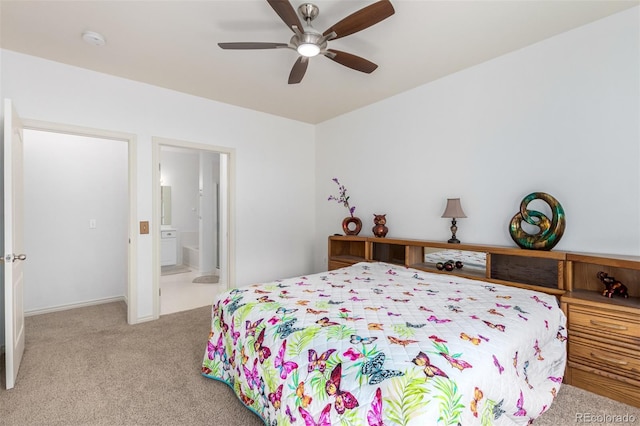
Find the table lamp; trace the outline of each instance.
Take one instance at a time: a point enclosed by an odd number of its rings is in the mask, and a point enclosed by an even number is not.
[[[452,218],[452,225],[450,228],[452,235],[451,239],[448,240],[449,243],[461,243],[456,237],[457,228],[456,223],[456,218],[465,218],[467,217],[463,211],[460,202],[460,198],[451,198],[447,200],[447,204],[444,212],[442,215],[443,218]]]

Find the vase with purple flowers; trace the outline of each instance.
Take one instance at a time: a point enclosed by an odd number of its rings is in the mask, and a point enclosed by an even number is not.
[[[346,187],[339,182],[337,178],[332,179],[338,186],[339,196],[330,195],[327,201],[336,201],[339,203],[344,205],[348,210],[350,215],[343,220],[342,224],[343,232],[347,235],[358,235],[362,227],[362,222],[360,218],[354,216],[355,206],[350,206]]]

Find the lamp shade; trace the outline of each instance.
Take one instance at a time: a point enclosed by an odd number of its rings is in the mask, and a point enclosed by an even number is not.
[[[447,200],[447,204],[444,212],[441,217],[446,218],[465,218],[467,217],[461,207],[460,198],[451,198]]]

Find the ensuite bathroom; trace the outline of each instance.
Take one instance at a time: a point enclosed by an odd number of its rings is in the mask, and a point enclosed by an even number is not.
[[[166,145],[160,145],[161,223],[161,252],[160,297],[161,315],[207,305],[218,290],[226,287],[222,281],[224,277],[220,270],[220,159],[224,155],[216,152]]]

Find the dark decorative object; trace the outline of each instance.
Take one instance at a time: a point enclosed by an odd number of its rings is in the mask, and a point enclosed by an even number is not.
[[[357,217],[347,217],[342,221],[342,226],[343,230],[346,235],[358,235],[362,228],[362,220]]]
[[[515,243],[522,248],[528,249],[551,250],[559,241],[564,233],[566,222],[564,210],[558,201],[552,196],[546,193],[540,192],[534,192],[525,197],[520,204],[520,211],[511,219],[510,226],[510,234]],[[528,210],[527,207],[532,200],[539,199],[544,201],[550,206],[552,213],[552,218],[550,221],[543,213],[533,210]],[[522,221],[539,228],[538,234],[529,234],[522,229]]]
[[[452,225],[450,228],[452,235],[451,239],[448,240],[449,243],[460,243],[460,240],[456,239],[457,225],[456,218],[466,218],[466,216],[462,209],[459,197],[453,199],[447,199],[447,204],[444,212],[441,217],[446,218],[452,218]]]
[[[438,262],[435,267],[439,270],[453,271],[454,269],[455,268],[460,269],[463,267],[463,263],[460,261],[447,260],[446,262]]]
[[[373,221],[375,225],[372,229],[373,234],[377,237],[384,238],[388,232],[388,228],[386,226],[386,214],[380,215],[374,213],[374,217]]]
[[[615,295],[627,298],[629,297],[627,288],[624,284],[617,280],[613,277],[608,276],[608,274],[600,270],[596,275],[599,280],[605,285],[605,289],[602,294],[604,296],[610,298]]]

